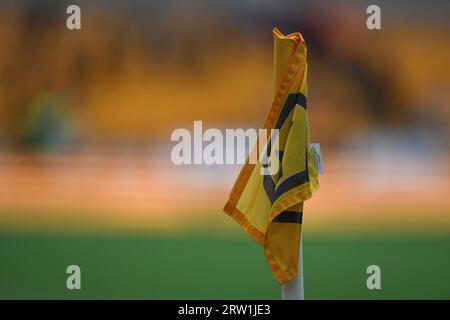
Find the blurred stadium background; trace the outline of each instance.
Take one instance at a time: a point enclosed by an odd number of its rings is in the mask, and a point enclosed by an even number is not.
[[[366,28],[366,9],[370,1],[187,1],[76,1],[82,12],[82,31],[68,31],[65,26],[67,1],[20,1],[0,1],[0,298],[23,298],[256,299],[279,299],[281,290],[272,278],[260,247],[248,237],[221,211],[240,166],[174,166],[170,160],[170,133],[178,127],[192,128],[194,120],[203,120],[205,127],[228,128],[259,127],[271,101],[272,41],[271,29],[276,26],[286,33],[297,31],[303,32],[309,49],[309,107],[313,142],[321,142],[325,169],[318,195],[306,204],[304,222],[305,289],[307,298],[361,299],[450,298],[450,173],[449,169],[450,87],[450,3],[445,1],[426,2],[416,1],[376,1],[382,9],[382,30],[371,31]],[[77,263],[82,269],[82,291],[66,290],[66,266]],[[375,263],[382,269],[382,290],[369,291],[366,287],[366,268]]]

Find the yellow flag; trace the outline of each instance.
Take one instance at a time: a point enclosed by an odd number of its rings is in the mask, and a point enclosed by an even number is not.
[[[307,48],[301,33],[295,33],[285,36],[276,27],[273,31],[274,39],[274,98],[263,126],[266,130],[277,129],[268,141],[264,153],[271,158],[274,154],[279,161],[278,170],[274,173],[265,171],[267,164],[263,162],[251,163],[248,158],[234,185],[224,211],[238,222],[248,235],[264,246],[265,256],[275,278],[281,284],[287,282],[297,275],[303,208],[303,202],[311,197],[319,187],[314,149],[309,148],[309,129],[307,113]],[[279,143],[274,143],[277,138]]]

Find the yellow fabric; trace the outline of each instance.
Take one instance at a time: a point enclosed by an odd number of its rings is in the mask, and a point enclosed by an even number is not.
[[[307,93],[307,66],[306,59],[307,49],[301,34],[297,33],[284,36],[276,27],[273,31],[274,39],[274,99],[263,126],[264,129],[279,129],[279,150],[269,150],[276,153],[280,161],[280,169],[273,175],[265,176],[261,174],[262,165],[259,160],[255,165],[247,161],[243,167],[234,185],[224,211],[238,222],[248,235],[264,246],[264,252],[268,263],[276,280],[281,284],[288,281],[296,276],[299,256],[299,241],[301,234],[301,219],[303,211],[303,202],[311,197],[319,187],[314,151],[309,149],[309,127],[306,109]]]

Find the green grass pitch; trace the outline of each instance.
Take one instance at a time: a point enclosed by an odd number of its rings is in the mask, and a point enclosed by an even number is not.
[[[143,234],[30,233],[0,232],[0,299],[25,299],[89,299],[93,298],[112,299],[280,299],[280,288],[272,277],[264,258],[261,247],[241,232],[209,234],[205,232],[172,234],[155,233]],[[450,299],[450,236],[377,236],[304,234],[305,295],[307,299]],[[72,263],[81,267],[81,290],[70,291],[66,287],[66,267]],[[366,267],[372,264],[381,266],[381,290],[368,290],[366,286]]]

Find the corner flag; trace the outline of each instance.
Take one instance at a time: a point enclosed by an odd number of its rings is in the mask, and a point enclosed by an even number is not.
[[[278,149],[272,148],[272,140],[268,141],[265,153],[269,156],[275,155],[279,161],[279,170],[274,175],[262,175],[261,170],[266,166],[259,161],[254,165],[247,159],[232,189],[229,199],[224,208],[225,212],[238,222],[248,235],[263,245],[266,259],[275,278],[281,285],[297,276],[303,208],[303,202],[311,197],[319,186],[315,161],[315,150],[309,146],[309,129],[307,113],[307,65],[306,60],[307,48],[301,33],[295,33],[285,36],[276,28],[273,30],[274,40],[274,99],[263,126],[267,130],[278,129]]]

